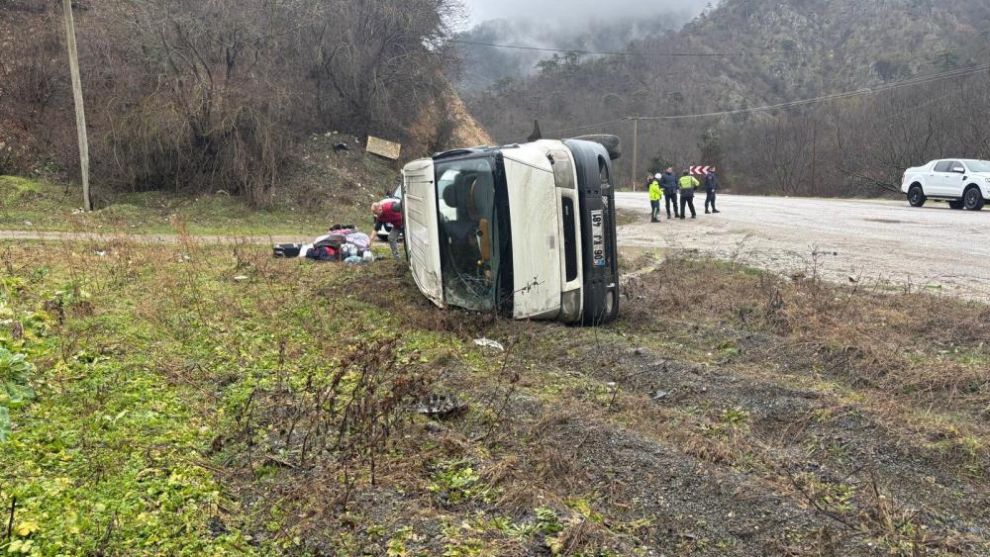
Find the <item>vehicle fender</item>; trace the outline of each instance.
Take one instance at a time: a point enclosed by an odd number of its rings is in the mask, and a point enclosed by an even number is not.
[[[927,192],[928,185],[926,181],[927,176],[932,170],[937,161],[932,161],[926,165],[917,167],[913,167],[906,169],[901,187],[901,191],[906,194],[910,189],[911,186],[917,183]]]
[[[920,174],[908,174],[905,179],[902,185],[901,189],[902,193],[907,194],[912,186],[915,184],[921,185],[922,189],[926,189],[925,182],[923,178]]]

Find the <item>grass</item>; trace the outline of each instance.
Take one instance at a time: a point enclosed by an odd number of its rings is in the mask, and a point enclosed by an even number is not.
[[[150,234],[174,233],[178,227],[192,234],[205,235],[253,236],[296,235],[310,237],[322,233],[334,223],[365,224],[370,218],[348,206],[332,211],[308,210],[286,203],[269,210],[258,210],[249,206],[241,199],[224,194],[180,197],[159,193],[148,193],[117,195],[112,203],[87,214],[80,211],[81,203],[76,193],[64,187],[37,180],[0,175],[0,229],[14,230],[65,231]]]
[[[587,555],[829,555],[978,555],[990,550],[984,500],[990,468],[987,307],[916,294],[890,295],[790,280],[720,262],[674,258],[626,284],[622,321],[607,329],[581,329],[436,310],[420,296],[402,266],[387,262],[364,268],[273,260],[264,249],[242,246],[226,249],[198,245],[144,246],[109,237],[96,241],[0,246],[0,404],[10,422],[0,446],[0,508],[14,511],[11,532],[0,522],[0,553],[31,555]],[[453,395],[469,409],[448,419],[430,419],[415,410],[430,395]],[[472,340],[484,336],[504,343],[505,353],[478,348]]]
[[[270,261],[262,251],[242,254],[197,247],[161,251],[107,239],[108,244],[50,246],[52,252],[37,258],[20,248],[5,246],[1,307],[5,320],[0,345],[30,362],[33,372],[26,382],[38,394],[28,404],[9,405],[10,433],[0,457],[0,499],[15,510],[13,539],[0,539],[0,548],[45,556],[66,553],[193,555],[277,551],[296,545],[293,535],[284,537],[277,503],[270,511],[243,505],[228,489],[242,481],[259,488],[278,476],[286,461],[307,458],[294,452],[297,436],[269,440],[293,406],[302,404],[333,380],[341,385],[340,397],[376,403],[385,389],[392,395],[403,385],[411,388],[409,369],[423,358],[446,350],[450,342],[425,331],[405,335],[402,344],[390,339],[395,319],[378,308],[330,292],[360,280],[357,272],[340,267]],[[365,430],[336,423],[348,446],[335,449],[360,462],[377,457],[377,448],[360,445],[366,437],[385,439],[394,422],[371,422]],[[299,427],[329,427],[327,414],[294,415]],[[384,364],[403,367],[405,374],[372,388]],[[451,481],[462,482],[458,497],[473,496],[469,479],[454,474]],[[364,416],[357,411],[341,414],[355,421]],[[360,374],[374,364],[375,377]],[[256,453],[248,448],[260,444],[267,449]],[[292,448],[268,444],[286,441]]]
[[[0,340],[5,349],[27,357],[35,369],[29,382],[37,397],[29,403],[11,408],[12,432],[0,455],[0,487],[5,506],[13,516],[14,534],[0,544],[11,554],[35,555],[129,553],[189,555],[232,554],[245,542],[238,533],[208,536],[204,517],[217,516],[228,503],[210,470],[200,465],[202,445],[210,439],[209,421],[199,410],[200,395],[175,388],[167,379],[151,371],[161,364],[161,356],[176,347],[163,344],[161,353],[134,350],[149,333],[148,326],[122,316],[145,296],[132,297],[118,305],[104,305],[113,290],[123,294],[133,291],[110,284],[93,284],[92,275],[80,276],[71,266],[43,264],[24,269],[6,253],[7,270],[0,288],[0,305],[8,325]],[[63,254],[78,263],[81,257]]]
[[[249,206],[244,200],[221,191],[198,195],[181,194],[173,191],[134,193],[114,193],[95,185],[94,204],[96,210],[87,214],[82,212],[81,192],[78,186],[60,185],[41,179],[0,175],[0,230],[76,231],[149,234],[173,233],[177,230],[200,235],[258,236],[299,236],[307,238],[323,233],[334,224],[353,224],[369,229],[371,218],[368,208],[372,202],[393,191],[401,179],[392,163],[358,152],[334,153],[333,145],[341,141],[353,143],[353,138],[333,135],[315,135],[302,145],[295,161],[287,168],[270,207],[262,210]]]

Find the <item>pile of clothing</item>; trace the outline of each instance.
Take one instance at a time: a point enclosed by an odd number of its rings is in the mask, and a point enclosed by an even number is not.
[[[343,262],[351,264],[361,264],[373,262],[376,258],[371,250],[371,240],[368,235],[360,232],[352,225],[333,225],[328,234],[317,238],[308,244],[279,244],[274,247],[274,257],[279,258],[304,258],[316,261],[328,261]]]

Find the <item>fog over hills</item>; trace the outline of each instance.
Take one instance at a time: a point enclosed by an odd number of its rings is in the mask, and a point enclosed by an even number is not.
[[[489,0],[464,0],[470,24],[475,25],[494,19],[513,19],[532,20],[561,19],[571,24],[589,21],[596,18],[623,19],[654,16],[665,13],[683,13],[693,16],[698,14],[709,4],[717,3],[710,0],[666,0],[660,1],[638,0],[615,0],[606,4],[596,0],[550,0],[538,2],[527,0],[504,0],[497,2]]]
[[[990,148],[979,132],[964,140],[962,130],[986,124],[965,116],[964,106],[978,114],[990,99],[986,67],[990,45],[990,4],[985,0],[724,0],[694,13],[631,16],[621,6],[642,7],[641,3],[615,1],[608,11],[615,15],[600,22],[579,18],[579,3],[556,6],[569,12],[557,26],[535,16],[524,23],[503,20],[482,24],[454,39],[464,53],[462,66],[455,78],[471,110],[499,142],[512,142],[527,137],[537,119],[548,134],[614,133],[629,145],[638,136],[640,158],[620,166],[624,181],[669,164],[691,164],[695,161],[718,162],[722,170],[745,169],[728,178],[738,189],[792,193],[853,195],[895,185],[905,166],[955,153],[982,159]],[[463,44],[469,40],[494,44],[547,45],[566,52],[540,52],[534,64],[534,53]],[[841,102],[805,102],[847,92],[861,92]],[[787,110],[760,110],[756,108],[803,101]],[[648,116],[634,134],[629,118]],[[599,54],[567,55],[566,50],[594,51]],[[908,138],[885,144],[887,138]],[[533,10],[552,10],[553,4]]]
[[[558,0],[536,3],[523,0],[509,0],[499,3],[479,0],[467,0],[465,4],[469,25],[454,38],[459,41],[458,54],[463,64],[450,72],[461,90],[468,91],[483,89],[504,79],[520,79],[533,75],[541,62],[567,54],[556,50],[607,52],[625,51],[631,41],[661,40],[669,32],[678,30],[714,4],[706,0],[675,0],[660,2],[637,0],[618,0],[607,5],[589,0]],[[532,47],[546,50],[495,48],[490,44]]]

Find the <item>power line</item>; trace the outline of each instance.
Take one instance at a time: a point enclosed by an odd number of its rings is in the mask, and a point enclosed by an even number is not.
[[[939,73],[920,76],[871,88],[861,88],[856,90],[770,105],[740,109],[682,115],[631,117],[561,130],[556,133],[565,133],[597,128],[631,120],[650,121],[670,121],[719,117],[754,113],[780,110],[863,96],[869,96],[904,88],[932,83],[955,77],[963,77],[977,73],[990,71],[990,64],[982,64]]]
[[[612,125],[629,121],[633,118],[625,118],[581,126],[558,130],[555,133],[559,134],[579,131],[592,130]]]
[[[741,56],[741,54],[715,52],[711,53],[701,52],[683,52],[667,53],[659,52],[651,53],[645,52],[613,51],[598,51],[531,46],[527,45],[515,45],[491,43],[460,39],[449,39],[449,43],[466,45],[540,52],[575,54],[582,55],[608,56],[649,57],[662,57],[701,58]]]
[[[637,118],[646,121],[664,121],[725,116],[779,110],[862,96],[869,96],[902,88],[932,83],[954,77],[961,77],[979,72],[990,71],[990,64],[984,64],[979,66],[962,70],[957,70],[916,78],[872,88],[865,88],[857,90],[772,105],[750,108],[695,114],[667,116],[654,116]]]

